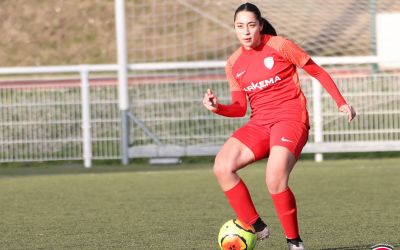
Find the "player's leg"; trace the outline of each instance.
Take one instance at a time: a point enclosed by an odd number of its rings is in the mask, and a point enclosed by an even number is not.
[[[289,176],[296,162],[294,155],[286,148],[281,146],[273,146],[270,153],[267,164],[266,175],[266,183],[270,194],[276,194],[285,191],[288,187]]]
[[[234,187],[240,182],[240,178],[236,172],[254,161],[254,154],[249,148],[236,138],[230,137],[222,147],[218,153],[215,159],[213,171],[223,191],[225,192],[232,189]]]
[[[261,219],[255,208],[248,190],[242,179],[238,176],[237,171],[267,154],[268,146],[268,139],[261,137],[257,127],[246,125],[233,134],[224,145],[216,157],[214,167],[214,173],[231,206],[240,220],[245,223],[253,226],[257,232],[262,232],[257,235],[261,239],[268,237],[269,233],[265,223]],[[262,147],[264,151],[253,148],[256,146],[262,146],[262,144],[267,144]]]
[[[281,123],[274,125],[271,129],[271,150],[267,165],[266,176],[266,180],[267,186],[272,198],[274,205],[287,239],[288,239],[289,249],[305,249],[300,237],[297,216],[297,209],[295,197],[288,184],[290,174],[300,154],[301,150],[305,144],[308,136],[308,127],[304,125],[296,123]]]
[[[297,216],[297,209],[295,197],[288,185],[289,176],[296,162],[296,158],[287,148],[280,146],[273,146],[271,150],[267,165],[266,178],[266,183],[280,221],[288,241],[300,245],[301,239],[299,234],[299,230]],[[293,250],[297,248],[289,248]],[[302,247],[297,249],[303,249]]]
[[[295,197],[288,185],[289,176],[296,162],[295,156],[287,148],[280,146],[273,146],[271,150],[267,165],[266,178],[266,182],[278,216],[285,233],[290,250],[298,249],[299,250],[304,249],[303,243],[300,237],[297,216],[297,209]]]

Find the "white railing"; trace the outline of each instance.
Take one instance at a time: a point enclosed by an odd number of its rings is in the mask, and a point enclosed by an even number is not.
[[[91,120],[90,103],[89,73],[94,73],[115,72],[117,69],[117,65],[78,65],[74,66],[58,66],[36,67],[18,67],[0,68],[0,75],[10,75],[19,76],[23,75],[52,74],[67,74],[74,73],[79,74],[80,78],[81,106],[81,116],[82,138],[75,138],[68,135],[61,140],[57,135],[64,133],[57,130],[55,138],[51,138],[52,141],[61,142],[59,141],[67,140],[71,142],[82,141],[82,157],[73,154],[68,157],[46,156],[47,152],[42,152],[44,155],[36,155],[36,157],[18,157],[19,153],[18,150],[11,150],[16,154],[4,156],[5,149],[2,150],[3,153],[0,162],[5,161],[29,161],[42,160],[75,159],[84,159],[84,167],[90,167],[92,158]],[[28,89],[39,89],[32,92],[33,95],[38,94],[40,95],[40,91],[43,87],[38,86],[37,81],[31,80],[24,80],[23,83],[17,81],[4,87],[0,81],[0,91],[3,92],[2,96],[7,94],[7,90],[16,88],[21,90]],[[29,135],[25,138],[9,138],[12,140],[5,140],[4,136],[0,140],[2,147],[10,144],[24,145],[24,143],[38,144],[41,141],[46,142],[46,135],[42,134],[42,138],[33,138],[29,139]],[[45,105],[40,103],[18,103],[8,104],[3,101],[8,99],[6,95],[2,100],[0,108],[5,109],[11,107],[31,107],[31,109],[38,105]],[[74,123],[78,117],[69,117],[73,120],[61,121],[49,121],[43,124],[39,121],[23,121],[22,124],[28,127],[34,124],[39,124],[46,125],[51,124]],[[19,124],[15,124],[15,121],[9,121],[10,117],[2,117],[8,114],[3,112],[0,125],[5,126],[15,125],[22,126]],[[62,83],[57,85],[46,84],[48,89],[56,89],[59,91],[72,87]],[[73,88],[80,87],[76,84],[71,84]],[[55,103],[49,103],[46,105],[62,105]],[[61,80],[53,80],[55,84]],[[73,104],[77,104],[77,100],[73,100]],[[80,133],[75,131],[75,135]],[[6,133],[4,129],[2,133]],[[17,137],[21,137],[20,133]]]
[[[86,167],[91,166],[91,159],[117,159],[121,157],[120,140],[120,118],[118,106],[118,93],[116,75],[118,69],[117,65],[82,65],[72,66],[0,68],[0,162],[21,161],[65,160],[83,159]],[[130,116],[131,120],[130,143],[133,145],[130,150],[130,157],[178,157],[188,155],[214,155],[227,137],[247,119],[230,119],[217,116],[206,111],[201,105],[200,101],[205,89],[211,87],[216,91],[223,102],[229,101],[229,93],[223,70],[225,62],[192,62],[137,64],[128,65],[130,75],[129,80]],[[312,128],[309,141],[303,152],[309,153],[385,151],[400,151],[400,72],[392,71],[388,73],[332,74],[345,97],[357,108],[358,116],[354,123],[347,125],[345,117],[338,113],[334,103],[328,95],[320,89],[320,84],[312,81],[309,77],[302,77],[302,88],[309,102],[310,121]],[[376,57],[314,58],[318,62],[325,65],[364,64],[387,62]],[[46,75],[48,78],[37,80],[38,75]],[[321,160],[323,156],[317,154],[316,159]],[[17,80],[23,75],[25,80]],[[111,75],[105,78],[104,73]]]

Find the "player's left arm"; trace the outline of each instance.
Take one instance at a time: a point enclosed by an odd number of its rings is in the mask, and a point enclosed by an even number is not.
[[[284,58],[289,62],[305,70],[309,74],[318,80],[325,89],[332,97],[335,101],[340,111],[346,113],[348,117],[348,121],[351,122],[356,115],[356,113],[353,107],[347,104],[347,103],[341,94],[333,80],[330,76],[323,68],[316,64],[304,50],[292,41],[287,39],[283,39],[280,46],[280,51]]]
[[[313,77],[316,78],[335,101],[338,107],[339,111],[346,113],[348,117],[348,121],[351,122],[354,118],[356,116],[356,112],[353,107],[348,104],[347,103],[341,94],[335,83],[328,73],[324,69],[318,65],[310,58],[307,62],[303,67],[303,71],[304,70]]]

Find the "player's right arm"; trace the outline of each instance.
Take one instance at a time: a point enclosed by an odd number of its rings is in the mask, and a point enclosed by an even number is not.
[[[244,91],[231,91],[231,95],[232,103],[228,105],[226,105],[219,103],[218,99],[211,89],[208,89],[204,96],[203,101],[203,105],[209,110],[217,114],[228,117],[241,117],[245,116],[247,109],[247,102],[246,95]]]
[[[231,104],[226,105],[219,103],[217,97],[210,88],[208,89],[204,96],[203,101],[203,105],[208,109],[217,114],[228,117],[241,117],[245,116],[247,109],[247,102],[246,93],[240,89],[240,86],[234,77],[232,73],[232,66],[229,59],[225,68],[227,77],[229,83],[231,96]]]

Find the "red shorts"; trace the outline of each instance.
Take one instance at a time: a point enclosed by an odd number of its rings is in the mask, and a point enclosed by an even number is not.
[[[298,159],[302,150],[308,139],[309,127],[303,123],[294,121],[282,121],[268,125],[260,125],[250,122],[245,125],[234,132],[232,136],[240,141],[254,152],[255,160],[259,160],[269,156],[270,150],[273,146],[278,145],[286,148]]]

